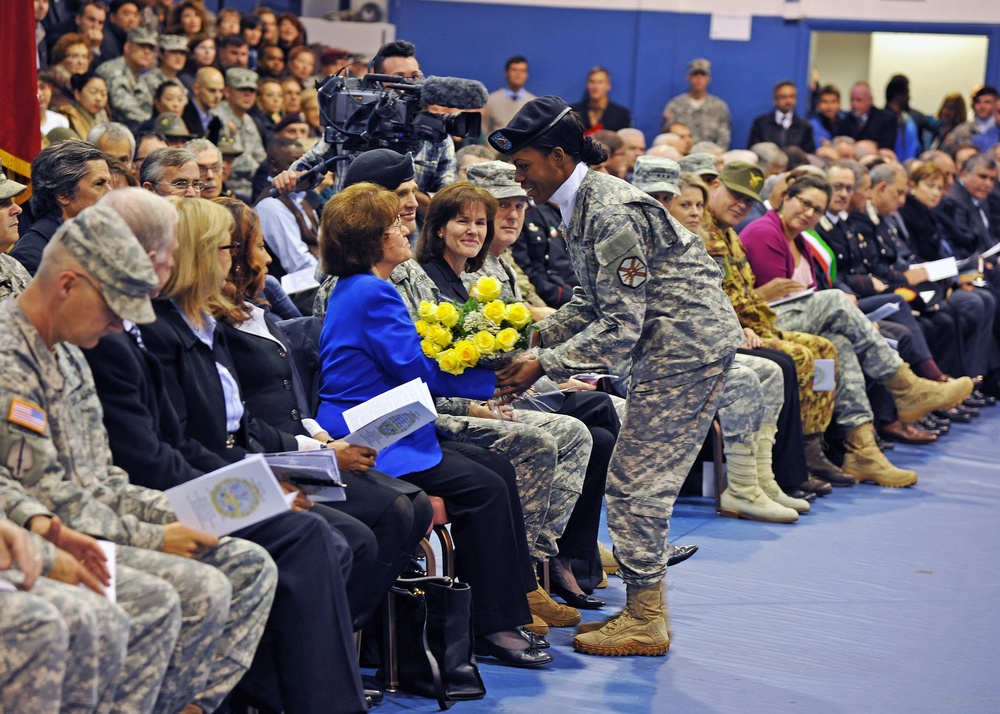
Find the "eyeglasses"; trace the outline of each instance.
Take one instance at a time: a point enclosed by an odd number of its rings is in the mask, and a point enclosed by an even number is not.
[[[831,185],[831,188],[834,193],[845,191],[854,192],[854,184],[846,184],[836,183]]]
[[[385,231],[387,233],[394,231],[397,232],[402,232],[403,225],[400,216],[399,218],[398,214],[395,220]]]
[[[242,247],[243,243],[241,242],[235,241],[229,244],[220,246],[218,248],[219,251],[228,250],[234,252],[238,250]]]
[[[200,193],[205,187],[205,183],[199,180],[191,182],[183,179],[178,179],[171,182],[157,182],[157,185],[168,185],[185,192],[190,188],[191,188]]]
[[[422,81],[424,78],[424,74],[420,70],[406,74],[399,74],[393,75],[405,80],[412,81]]]
[[[223,168],[223,164],[221,163],[210,165],[204,165],[200,164],[198,165],[200,173],[204,176],[209,174],[211,172],[217,174],[222,172]]]
[[[735,192],[727,187],[726,188],[730,195],[735,201],[739,203],[747,206],[751,206],[755,201],[748,196]]]
[[[821,215],[825,212],[825,208],[822,208],[805,199],[800,196],[793,197],[800,203],[805,213],[811,212],[816,215]]]

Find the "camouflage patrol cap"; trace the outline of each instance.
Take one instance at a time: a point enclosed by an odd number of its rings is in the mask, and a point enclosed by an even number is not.
[[[468,167],[467,174],[469,181],[476,186],[486,190],[496,199],[519,198],[527,196],[526,192],[515,180],[516,169],[512,164],[502,161],[486,161]]]
[[[188,54],[188,41],[184,36],[176,35],[160,35],[159,40],[159,48],[163,51],[183,52]]]
[[[550,129],[572,109],[563,99],[553,95],[546,95],[530,101],[519,110],[505,128],[493,132],[488,139],[491,146],[496,150],[506,154],[513,154],[528,146]]]
[[[223,157],[235,157],[244,154],[244,149],[237,135],[228,130],[223,130],[220,134],[216,145]]]
[[[0,201],[4,201],[21,195],[27,188],[27,186],[12,180],[8,179],[2,169],[0,169]]]
[[[714,180],[718,175],[718,166],[717,159],[710,154],[704,153],[693,153],[681,158],[679,164],[681,171],[695,174],[702,178],[709,177]]]
[[[680,172],[680,165],[671,159],[663,157],[645,155],[641,155],[636,158],[632,182],[639,189],[649,194],[664,192],[679,196],[680,192],[677,182]]]
[[[150,300],[150,292],[158,286],[158,281],[152,262],[127,224],[115,211],[103,206],[91,206],[63,223],[54,236],[93,278],[109,307],[119,318],[141,324],[152,323],[156,318]]]
[[[710,75],[711,73],[711,64],[709,60],[702,58],[698,58],[689,62],[688,67],[688,74],[693,74],[700,73]]]
[[[158,44],[158,34],[144,27],[138,26],[129,31],[126,37],[126,41],[134,44],[141,45],[151,46],[155,48]]]
[[[225,77],[225,85],[237,89],[257,89],[258,77],[257,73],[247,69],[235,67],[226,70]]]
[[[758,167],[750,163],[739,161],[734,161],[725,165],[717,178],[731,191],[760,202],[760,194],[764,181],[763,171]]]
[[[169,139],[189,139],[194,138],[190,133],[182,118],[176,114],[170,113],[164,113],[157,116],[154,122],[154,131]]]

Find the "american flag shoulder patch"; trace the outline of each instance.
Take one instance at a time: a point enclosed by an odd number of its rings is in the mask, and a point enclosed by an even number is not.
[[[16,424],[36,432],[40,434],[44,434],[47,421],[47,415],[45,411],[38,406],[30,402],[15,398],[12,400],[7,418],[8,422]]]

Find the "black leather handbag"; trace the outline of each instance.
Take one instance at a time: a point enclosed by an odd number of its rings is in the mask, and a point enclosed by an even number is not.
[[[414,578],[399,578],[391,590],[395,599],[395,623],[398,658],[399,687],[415,694],[437,700],[441,710],[449,709],[455,702],[482,699],[486,692],[474,655],[471,591],[469,585],[446,577],[425,576]]]

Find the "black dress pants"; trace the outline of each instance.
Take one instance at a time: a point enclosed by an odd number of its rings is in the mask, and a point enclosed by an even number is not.
[[[536,586],[525,534],[514,470],[508,461],[479,447],[447,440],[442,445],[442,461],[432,468],[399,476],[404,480],[419,487],[426,493],[444,499],[455,544],[455,562],[458,577],[469,584],[472,589],[475,631],[478,637],[530,623],[531,616],[526,597]]]

